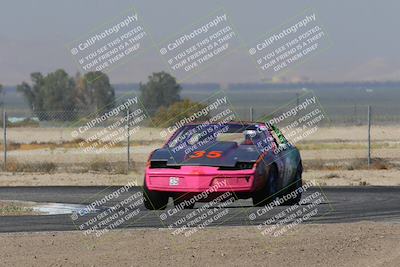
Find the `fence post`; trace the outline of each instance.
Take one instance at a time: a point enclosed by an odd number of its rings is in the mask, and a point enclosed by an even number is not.
[[[7,122],[6,124],[7,119],[7,115],[6,111],[3,111],[3,140],[4,158],[4,171],[7,171],[7,127]]]
[[[249,111],[249,115],[250,121],[253,121],[253,107],[251,106]]]
[[[130,167],[130,136],[129,119],[129,108],[127,111],[127,121],[126,119],[127,123],[126,125],[127,131],[127,174],[129,173]]]
[[[371,133],[370,135],[371,127],[371,106],[368,106],[368,168],[370,167],[371,161]]]

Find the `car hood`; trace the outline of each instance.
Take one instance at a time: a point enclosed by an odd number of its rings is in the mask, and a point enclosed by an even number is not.
[[[211,145],[201,147],[194,149],[192,147],[184,149],[161,148],[154,151],[150,159],[152,161],[166,161],[168,166],[182,166],[186,165],[209,166],[234,167],[237,162],[254,162],[260,157],[260,153],[254,145],[239,145],[235,142],[217,142]],[[212,158],[214,151],[218,151],[222,156]],[[200,157],[193,158],[189,155],[199,155],[203,155]],[[195,151],[205,151],[199,153]],[[211,154],[211,157],[206,156]]]

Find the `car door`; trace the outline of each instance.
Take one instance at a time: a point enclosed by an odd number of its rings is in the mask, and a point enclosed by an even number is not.
[[[293,182],[296,175],[297,167],[300,162],[300,154],[297,148],[287,140],[277,127],[273,127],[270,131],[271,135],[274,139],[277,144],[277,149],[274,154],[276,155],[276,162],[281,165],[278,165],[280,178],[281,183],[279,188],[283,189],[289,185]]]

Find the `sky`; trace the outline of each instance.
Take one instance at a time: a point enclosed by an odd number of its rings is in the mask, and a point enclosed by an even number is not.
[[[83,72],[71,52],[71,43],[95,31],[105,29],[105,25],[133,7],[136,11],[146,29],[148,40],[143,43],[145,49],[140,54],[128,58],[107,72],[113,83],[145,82],[150,73],[163,70],[175,74],[159,51],[164,41],[185,32],[190,32],[218,10],[228,15],[230,25],[234,26],[236,40],[239,46],[225,57],[216,57],[193,74],[188,75],[177,73],[178,78],[188,82],[204,82],[235,83],[258,82],[275,77],[286,78],[290,81],[300,80],[323,81],[374,81],[399,80],[400,74],[399,32],[400,20],[398,13],[400,6],[400,1],[371,1],[359,0],[347,1],[343,0],[335,1],[235,1],[229,0],[207,1],[179,0],[162,1],[148,0],[99,1],[89,0],[82,1],[74,0],[65,1],[49,0],[0,0],[0,83],[4,85],[14,85],[30,79],[30,73],[39,71],[46,74],[62,67],[73,76],[77,71]],[[316,25],[323,29],[325,41],[328,45],[313,55],[304,57],[295,65],[290,65],[284,73],[260,73],[260,69],[249,54],[248,49],[274,32],[278,32],[297,22],[306,9],[307,14],[316,13]]]

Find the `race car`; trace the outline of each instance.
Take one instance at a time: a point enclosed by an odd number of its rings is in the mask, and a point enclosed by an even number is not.
[[[290,205],[298,203],[301,198],[302,174],[303,169],[300,154],[297,148],[289,142],[286,139],[276,126],[263,123],[243,122],[229,122],[227,123],[198,123],[186,124],[175,131],[163,147],[155,150],[150,154],[146,168],[143,188],[144,204],[147,209],[154,210],[165,209],[171,196],[175,206],[187,203],[183,208],[194,208],[195,201],[186,201],[194,198],[197,202],[208,202],[229,191],[238,199],[245,199],[252,198],[253,206],[263,206],[275,200],[279,197],[287,196],[282,204]]]

